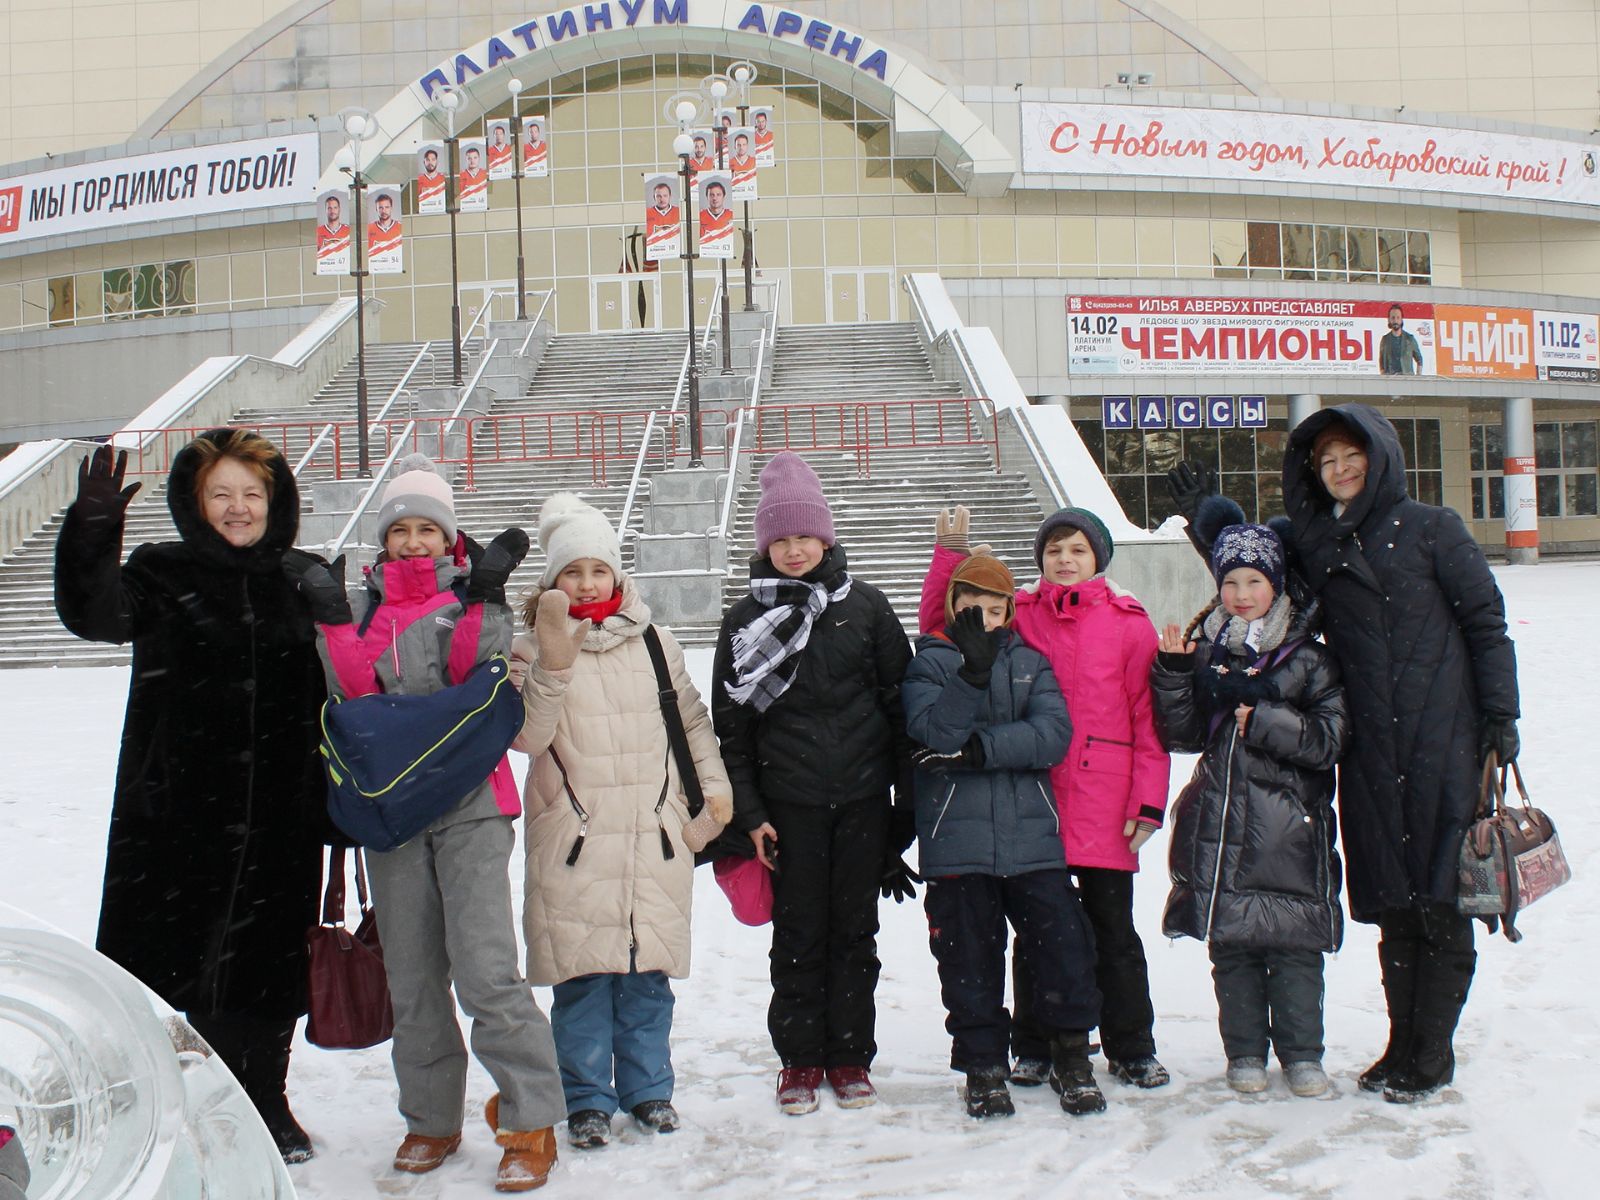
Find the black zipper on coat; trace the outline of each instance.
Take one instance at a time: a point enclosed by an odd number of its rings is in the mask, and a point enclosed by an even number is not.
[[[669,862],[676,857],[668,834],[665,829],[662,814],[670,786],[670,774],[671,748],[669,743],[661,790],[654,808],[664,860]]]
[[[565,861],[568,867],[574,866],[578,860],[585,842],[589,818],[588,814],[576,796],[571,786],[564,766],[552,743],[549,753],[561,776],[563,787],[569,799],[569,803],[579,818],[581,828]]]

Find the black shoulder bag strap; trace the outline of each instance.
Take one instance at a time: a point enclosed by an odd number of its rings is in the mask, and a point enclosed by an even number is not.
[[[643,638],[651,658],[658,685],[658,698],[670,746],[679,771],[687,802],[690,819],[698,816],[705,802],[695,765],[662,645],[656,628],[653,624],[646,627]]]

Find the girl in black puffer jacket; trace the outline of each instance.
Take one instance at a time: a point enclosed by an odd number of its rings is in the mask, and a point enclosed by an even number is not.
[[[1323,954],[1340,946],[1339,862],[1334,848],[1333,771],[1349,729],[1337,665],[1315,638],[1316,605],[1297,606],[1286,590],[1283,546],[1273,529],[1233,523],[1212,539],[1211,567],[1219,585],[1219,601],[1190,627],[1204,631],[1198,646],[1171,624],[1164,630],[1152,680],[1157,730],[1168,751],[1201,752],[1200,762],[1175,806],[1170,845],[1171,890],[1163,920],[1164,933],[1204,940],[1210,950],[1230,1086],[1241,1092],[1263,1091],[1269,1040],[1295,1095],[1319,1096],[1330,1086],[1322,1067]]]

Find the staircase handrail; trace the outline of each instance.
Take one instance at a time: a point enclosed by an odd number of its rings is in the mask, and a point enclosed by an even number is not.
[[[462,389],[458,400],[441,432],[441,437],[449,434],[460,416],[468,400],[478,385],[489,363],[497,352],[501,339],[497,338],[491,341],[472,377]],[[470,459],[471,449],[469,444],[468,456]]]
[[[731,517],[733,499],[738,489],[737,468],[742,445],[742,433],[746,415],[749,410],[742,408],[737,411],[732,439],[728,451],[728,468],[725,478],[724,493],[719,522],[712,532],[715,538],[725,538]]]
[[[371,482],[358,501],[349,519],[325,554],[330,560],[337,557],[344,549],[367,509],[386,481],[390,470],[416,429],[416,420],[409,420],[400,435],[394,441],[389,453],[373,477]]]
[[[626,539],[626,531],[642,478],[651,437],[655,429],[658,413],[652,410],[649,415],[641,438],[640,447],[617,528],[618,541]]]
[[[304,455],[296,462],[292,469],[292,474],[297,478],[331,434],[336,434],[338,427],[338,422],[328,422],[312,441]],[[336,463],[338,457],[336,449],[335,456]]]
[[[529,345],[543,320],[546,309],[554,296],[554,289],[549,289],[543,292],[530,291],[528,295],[543,295],[543,299],[520,346],[515,353],[514,357],[522,358],[527,357]]]
[[[781,277],[771,281],[773,301],[770,311],[771,322],[764,324],[761,337],[757,341],[757,351],[753,369],[752,384],[748,409],[742,407],[737,415],[733,439],[728,453],[724,495],[719,523],[713,532],[715,537],[726,539],[732,512],[732,501],[743,481],[741,464],[742,432],[746,411],[753,413],[759,409],[769,347],[775,347],[778,319],[778,307],[781,296]]]
[[[461,336],[463,345],[471,339],[474,332],[480,324],[485,322],[495,300],[505,296],[515,296],[515,290],[492,289],[484,294],[484,301],[480,309]]]
[[[712,340],[713,327],[721,323],[715,319],[715,314],[720,313],[719,302],[723,292],[722,284],[720,278],[713,293],[708,311],[708,317],[701,343],[702,349],[708,349]]]
[[[392,407],[406,390],[407,385],[416,371],[423,361],[436,362],[435,357],[431,351],[431,341],[423,343],[421,348],[396,385],[374,416],[369,418],[369,428],[386,419]]]

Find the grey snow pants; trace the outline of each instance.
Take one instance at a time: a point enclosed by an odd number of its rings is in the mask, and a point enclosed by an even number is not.
[[[546,1128],[566,1118],[566,1109],[551,1029],[520,968],[507,866],[515,840],[511,817],[499,816],[431,828],[390,853],[368,853],[367,860],[395,1019],[392,1060],[399,1087],[399,1108],[411,1133],[448,1138],[463,1129],[467,1059],[454,999],[472,1020],[471,1049],[500,1089],[500,1128],[524,1131]]]

